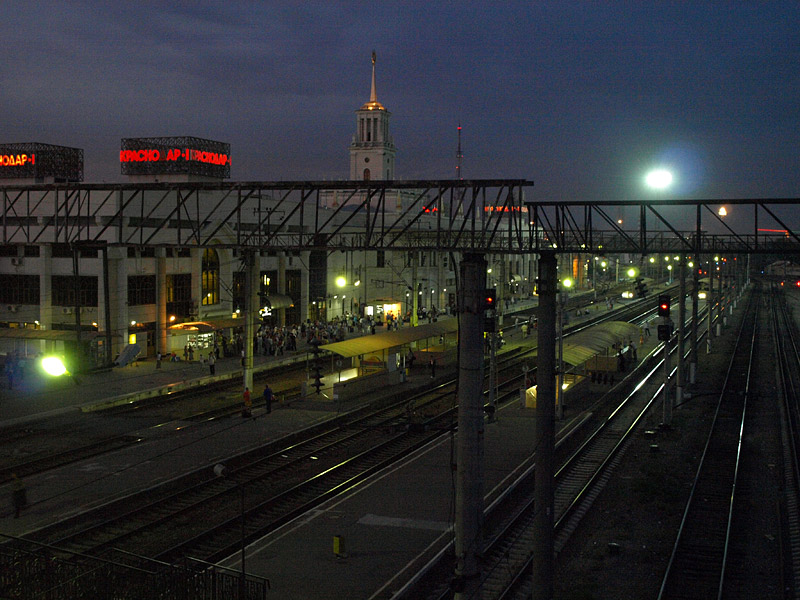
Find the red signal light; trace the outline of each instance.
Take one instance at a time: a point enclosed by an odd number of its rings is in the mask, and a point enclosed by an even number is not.
[[[670,313],[670,302],[671,300],[669,295],[660,295],[659,297],[658,316],[668,317]]]
[[[495,306],[496,296],[496,289],[486,289],[483,298],[483,310],[493,310]]]

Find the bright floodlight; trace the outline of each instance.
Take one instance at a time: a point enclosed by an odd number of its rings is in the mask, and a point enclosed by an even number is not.
[[[666,189],[672,182],[673,178],[671,173],[664,169],[657,169],[648,173],[646,177],[646,184],[650,187],[656,189]]]
[[[42,359],[41,363],[42,367],[47,374],[53,376],[61,376],[67,373],[67,369],[61,360],[57,357],[53,356],[49,356]]]
[[[718,215],[722,217],[727,215],[727,212],[726,207],[723,206],[719,208]]]
[[[337,277],[335,282],[338,288],[339,287],[343,287],[346,285],[346,281],[345,277],[341,276]]]
[[[627,276],[630,278],[634,278],[637,274],[637,270],[634,268],[629,268],[627,271]]]
[[[567,278],[562,281],[562,285],[566,288],[570,288],[573,284],[573,283],[572,279],[568,278]]]

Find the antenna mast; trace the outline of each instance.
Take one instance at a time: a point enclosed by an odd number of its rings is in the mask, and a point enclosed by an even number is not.
[[[461,127],[460,120],[457,128],[458,134],[458,142],[456,158],[457,158],[456,173],[456,179],[463,180],[462,167],[463,155],[461,147]]]

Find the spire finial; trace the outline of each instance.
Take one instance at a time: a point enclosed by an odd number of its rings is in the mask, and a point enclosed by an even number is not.
[[[373,49],[372,56],[372,76],[371,85],[370,102],[377,102],[377,101],[375,71],[376,53]]]

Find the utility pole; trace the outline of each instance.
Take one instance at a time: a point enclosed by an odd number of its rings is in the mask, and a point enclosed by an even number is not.
[[[663,370],[664,376],[662,406],[662,426],[667,427],[671,426],[672,410],[672,404],[670,399],[669,386],[669,380],[671,368],[670,361],[670,342],[672,327],[670,317],[670,304],[671,300],[669,294],[664,294],[659,297],[658,315],[662,317],[659,327],[659,340],[664,341]]]
[[[535,474],[534,504],[536,508],[533,525],[534,543],[532,562],[533,600],[552,600],[554,591],[553,575],[554,559],[554,482],[555,410],[555,384],[556,297],[558,278],[555,252],[541,252],[539,264],[539,311],[537,373],[537,390],[535,432],[536,469]]]
[[[463,600],[476,597],[480,583],[479,557],[482,551],[483,499],[483,458],[484,430],[483,407],[483,338],[484,313],[482,297],[485,291],[486,271],[486,260],[481,254],[466,253],[463,258],[460,268],[462,286],[459,304],[460,320],[459,336],[458,417],[456,488],[455,542],[456,564],[454,584],[456,599]]]
[[[692,325],[690,342],[691,344],[691,353],[689,377],[689,382],[692,384],[696,383],[696,376],[698,361],[698,330],[699,324],[698,320],[699,304],[699,257],[695,256],[698,265],[694,265],[692,277]]]
[[[685,257],[681,255],[677,267],[679,270],[679,291],[680,295],[679,304],[678,342],[677,371],[676,405],[682,404],[683,399],[683,392],[686,382],[684,356],[684,348],[685,344],[684,339],[686,308],[685,304],[686,288]]]

